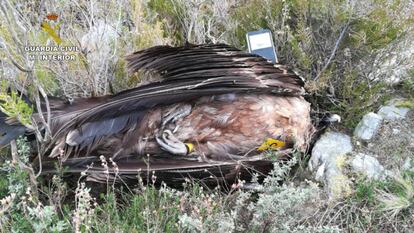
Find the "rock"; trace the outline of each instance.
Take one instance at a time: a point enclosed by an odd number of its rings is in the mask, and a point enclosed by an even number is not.
[[[382,106],[378,112],[378,114],[382,116],[384,119],[392,121],[401,119],[405,118],[408,112],[409,112],[409,108],[401,107],[397,107],[398,102],[402,100],[403,99],[393,99],[386,105],[388,106]]]
[[[401,131],[400,129],[394,128],[393,127],[392,132],[394,135],[398,135]]]
[[[323,134],[320,138],[315,144],[312,150],[312,157],[310,161],[311,170],[319,165],[323,161],[327,161],[335,158],[341,155],[345,155],[353,150],[353,147],[351,143],[351,139],[348,135],[336,132],[328,132]]]
[[[379,128],[381,124],[383,118],[379,115],[372,112],[371,112],[367,114],[366,114],[358,124],[354,131],[354,136],[360,139],[365,140],[369,140],[373,138],[378,131]]]
[[[401,168],[403,169],[401,170],[413,170],[412,161],[410,157],[408,157],[404,162],[404,163]]]
[[[381,180],[385,178],[386,174],[386,172],[384,168],[379,162],[377,159],[371,156],[360,153],[359,153],[351,160],[350,164],[353,171],[364,175],[369,179],[377,180]]]
[[[330,197],[334,199],[337,198],[347,196],[351,193],[351,182],[342,172],[346,159],[346,154],[352,152],[353,148],[350,137],[344,134],[335,132],[327,132],[321,136],[321,138],[315,143],[309,163],[309,169],[315,172],[315,179],[324,183]]]
[[[385,119],[390,120],[395,120],[405,118],[405,117],[409,110],[408,108],[400,108],[393,106],[385,106],[381,107],[378,113],[380,115],[384,117]]]

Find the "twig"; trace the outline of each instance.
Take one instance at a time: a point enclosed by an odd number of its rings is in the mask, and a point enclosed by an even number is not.
[[[45,141],[46,140],[50,137],[51,137],[50,122],[51,124],[51,111],[48,98],[46,93],[42,86],[40,85],[36,82],[37,86],[36,84],[38,90],[42,96],[45,102],[46,112],[47,116],[46,117],[46,122],[43,122],[46,128],[46,132],[47,132],[44,136]],[[39,115],[40,114],[43,114],[40,109]],[[42,119],[44,120],[43,117]]]
[[[318,80],[319,78],[327,68],[330,64],[335,55],[338,48],[348,28],[350,23],[350,19],[349,19],[342,30],[335,44],[335,46],[331,53],[331,54],[328,60],[324,66],[315,78],[315,80]]]

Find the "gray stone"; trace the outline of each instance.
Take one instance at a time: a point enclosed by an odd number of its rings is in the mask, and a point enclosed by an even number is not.
[[[325,162],[333,160],[336,160],[336,157],[347,154],[353,150],[353,145],[352,147],[351,139],[348,135],[336,132],[328,132],[323,134],[320,138],[315,144],[312,150],[312,156],[309,162],[310,169],[313,170],[320,165]]]
[[[408,108],[400,107],[396,107],[395,104],[390,105],[381,107],[377,114],[381,115],[384,119],[389,120],[397,120],[405,118],[409,110]]]
[[[404,162],[401,168],[403,169],[401,170],[413,170],[413,168],[412,161],[410,157],[408,157]]]
[[[382,116],[379,115],[372,112],[371,112],[367,114],[366,114],[358,124],[354,131],[354,136],[360,139],[364,140],[368,140],[372,139],[375,135],[377,133],[382,121]]]
[[[335,132],[327,132],[321,136],[321,138],[315,143],[309,163],[309,169],[315,173],[315,179],[324,183],[331,199],[345,196],[350,194],[351,190],[350,181],[342,172],[344,162],[346,158],[345,154],[352,152],[353,148],[350,137],[344,134]]]
[[[386,172],[384,168],[379,162],[377,159],[371,156],[360,153],[358,153],[352,160],[350,163],[353,171],[364,175],[368,178],[370,179],[379,180],[384,179],[386,175]]]

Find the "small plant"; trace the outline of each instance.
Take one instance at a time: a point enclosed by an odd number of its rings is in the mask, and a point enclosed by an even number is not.
[[[375,201],[375,190],[380,183],[377,181],[372,181],[364,179],[360,179],[355,182],[355,189],[354,198],[355,198],[357,202],[366,202],[369,204],[373,204]]]
[[[11,118],[14,118],[18,120],[21,124],[26,125],[30,125],[31,123],[31,115],[33,112],[33,108],[26,103],[17,93],[12,91],[10,94],[4,93],[5,92],[0,93],[0,111],[6,114]]]
[[[76,204],[72,220],[75,232],[87,232],[91,231],[92,219],[94,212],[93,199],[90,194],[90,188],[86,188],[85,183],[80,183],[75,191],[75,202]]]
[[[393,218],[394,218],[404,211],[412,210],[414,206],[414,178],[413,174],[409,172],[406,172],[402,174],[397,174],[392,178],[391,185],[385,189],[376,189],[376,197],[380,205],[380,210],[389,214]]]

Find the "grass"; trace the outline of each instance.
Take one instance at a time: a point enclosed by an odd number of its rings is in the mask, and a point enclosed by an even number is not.
[[[376,192],[378,201],[381,207],[381,211],[386,212],[393,218],[397,217],[397,216],[403,212],[411,210],[414,205],[414,172],[406,172],[402,174],[396,174],[393,179],[393,181],[390,186],[386,189],[377,189]]]
[[[176,196],[174,196],[174,192],[166,191],[165,188],[159,190],[154,187],[149,186],[143,191],[138,194],[120,194],[119,200],[113,192],[101,198],[103,203],[95,208],[95,215],[92,221],[94,226],[94,231],[103,232],[112,232],[116,231],[125,232],[178,232],[178,219],[180,212],[179,206],[180,204],[180,199]]]
[[[0,183],[2,184],[0,218],[1,232],[217,232],[309,232],[372,231],[383,232],[391,229],[403,231],[414,225],[410,217],[414,212],[414,171],[404,170],[383,181],[374,181],[356,176],[352,195],[344,199],[328,200],[322,188],[315,183],[304,180],[292,180],[291,175],[298,171],[298,160],[294,158],[288,162],[276,163],[273,172],[261,183],[256,183],[260,191],[246,190],[234,188],[226,192],[219,189],[205,189],[201,185],[189,181],[184,184],[182,189],[175,189],[162,185],[156,188],[152,183],[145,185],[138,178],[136,185],[130,187],[108,184],[97,185],[92,183],[84,183],[81,178],[72,188],[68,182],[59,175],[55,175],[52,179],[41,181],[38,199],[31,190],[26,172],[16,169],[14,165],[4,161]],[[23,158],[28,154],[27,141],[20,139],[17,144]]]

